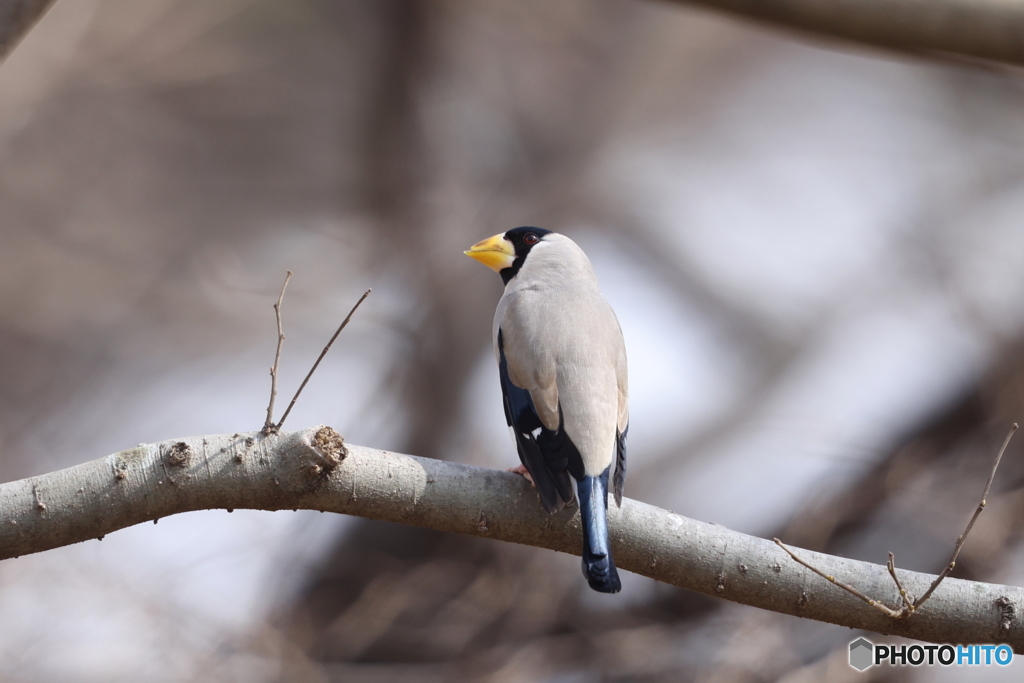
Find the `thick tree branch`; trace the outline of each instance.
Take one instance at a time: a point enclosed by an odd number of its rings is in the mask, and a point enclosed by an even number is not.
[[[1024,0],[675,0],[705,6],[806,31],[904,51],[931,51],[1024,65]]]
[[[37,21],[42,17],[55,0],[0,0],[0,62],[4,59]]]
[[[335,431],[325,427],[267,436],[256,433],[198,437],[147,444],[57,472],[0,485],[0,559],[38,552],[102,536],[125,527],[186,511],[215,508],[316,509],[525,544],[579,554],[582,536],[575,508],[547,516],[527,481],[513,474],[343,444]],[[611,506],[609,518],[614,554],[619,567],[695,591],[778,612],[879,632],[944,643],[1005,643],[1024,653],[1024,625],[1017,616],[1024,607],[1024,589],[947,578],[927,603],[906,620],[891,619],[794,562],[772,542],[694,520],[632,500],[625,500],[621,509]],[[884,566],[801,550],[801,555],[821,570],[893,603],[901,599]],[[900,577],[907,590],[921,594],[935,577],[903,570]]]

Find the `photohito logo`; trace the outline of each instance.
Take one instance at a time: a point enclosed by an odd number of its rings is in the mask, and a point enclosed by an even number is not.
[[[1004,644],[994,645],[876,645],[862,637],[849,644],[849,665],[859,671],[863,671],[872,666],[887,663],[891,666],[919,666],[923,665],[958,666],[1005,666],[1012,662],[1013,652],[1010,646]]]

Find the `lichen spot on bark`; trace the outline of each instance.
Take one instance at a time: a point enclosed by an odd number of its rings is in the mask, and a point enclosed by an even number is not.
[[[149,451],[147,447],[141,445],[136,447],[115,453],[112,457],[112,464],[115,476],[119,482],[125,479],[129,470],[139,466],[147,455]]]

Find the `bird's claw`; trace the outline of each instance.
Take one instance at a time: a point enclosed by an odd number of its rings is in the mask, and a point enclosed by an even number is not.
[[[514,467],[507,468],[506,472],[509,472],[522,475],[535,489],[536,485],[531,475],[527,469],[524,465],[521,464]]]

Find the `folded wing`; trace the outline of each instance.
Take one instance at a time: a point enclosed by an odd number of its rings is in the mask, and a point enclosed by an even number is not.
[[[548,512],[555,512],[575,497],[569,473],[582,475],[582,460],[578,451],[563,429],[560,421],[557,430],[547,429],[540,420],[529,391],[515,385],[510,379],[507,359],[504,352],[504,339],[500,328],[497,335],[500,379],[507,422],[513,432],[521,462],[529,472],[535,483],[543,505]]]

